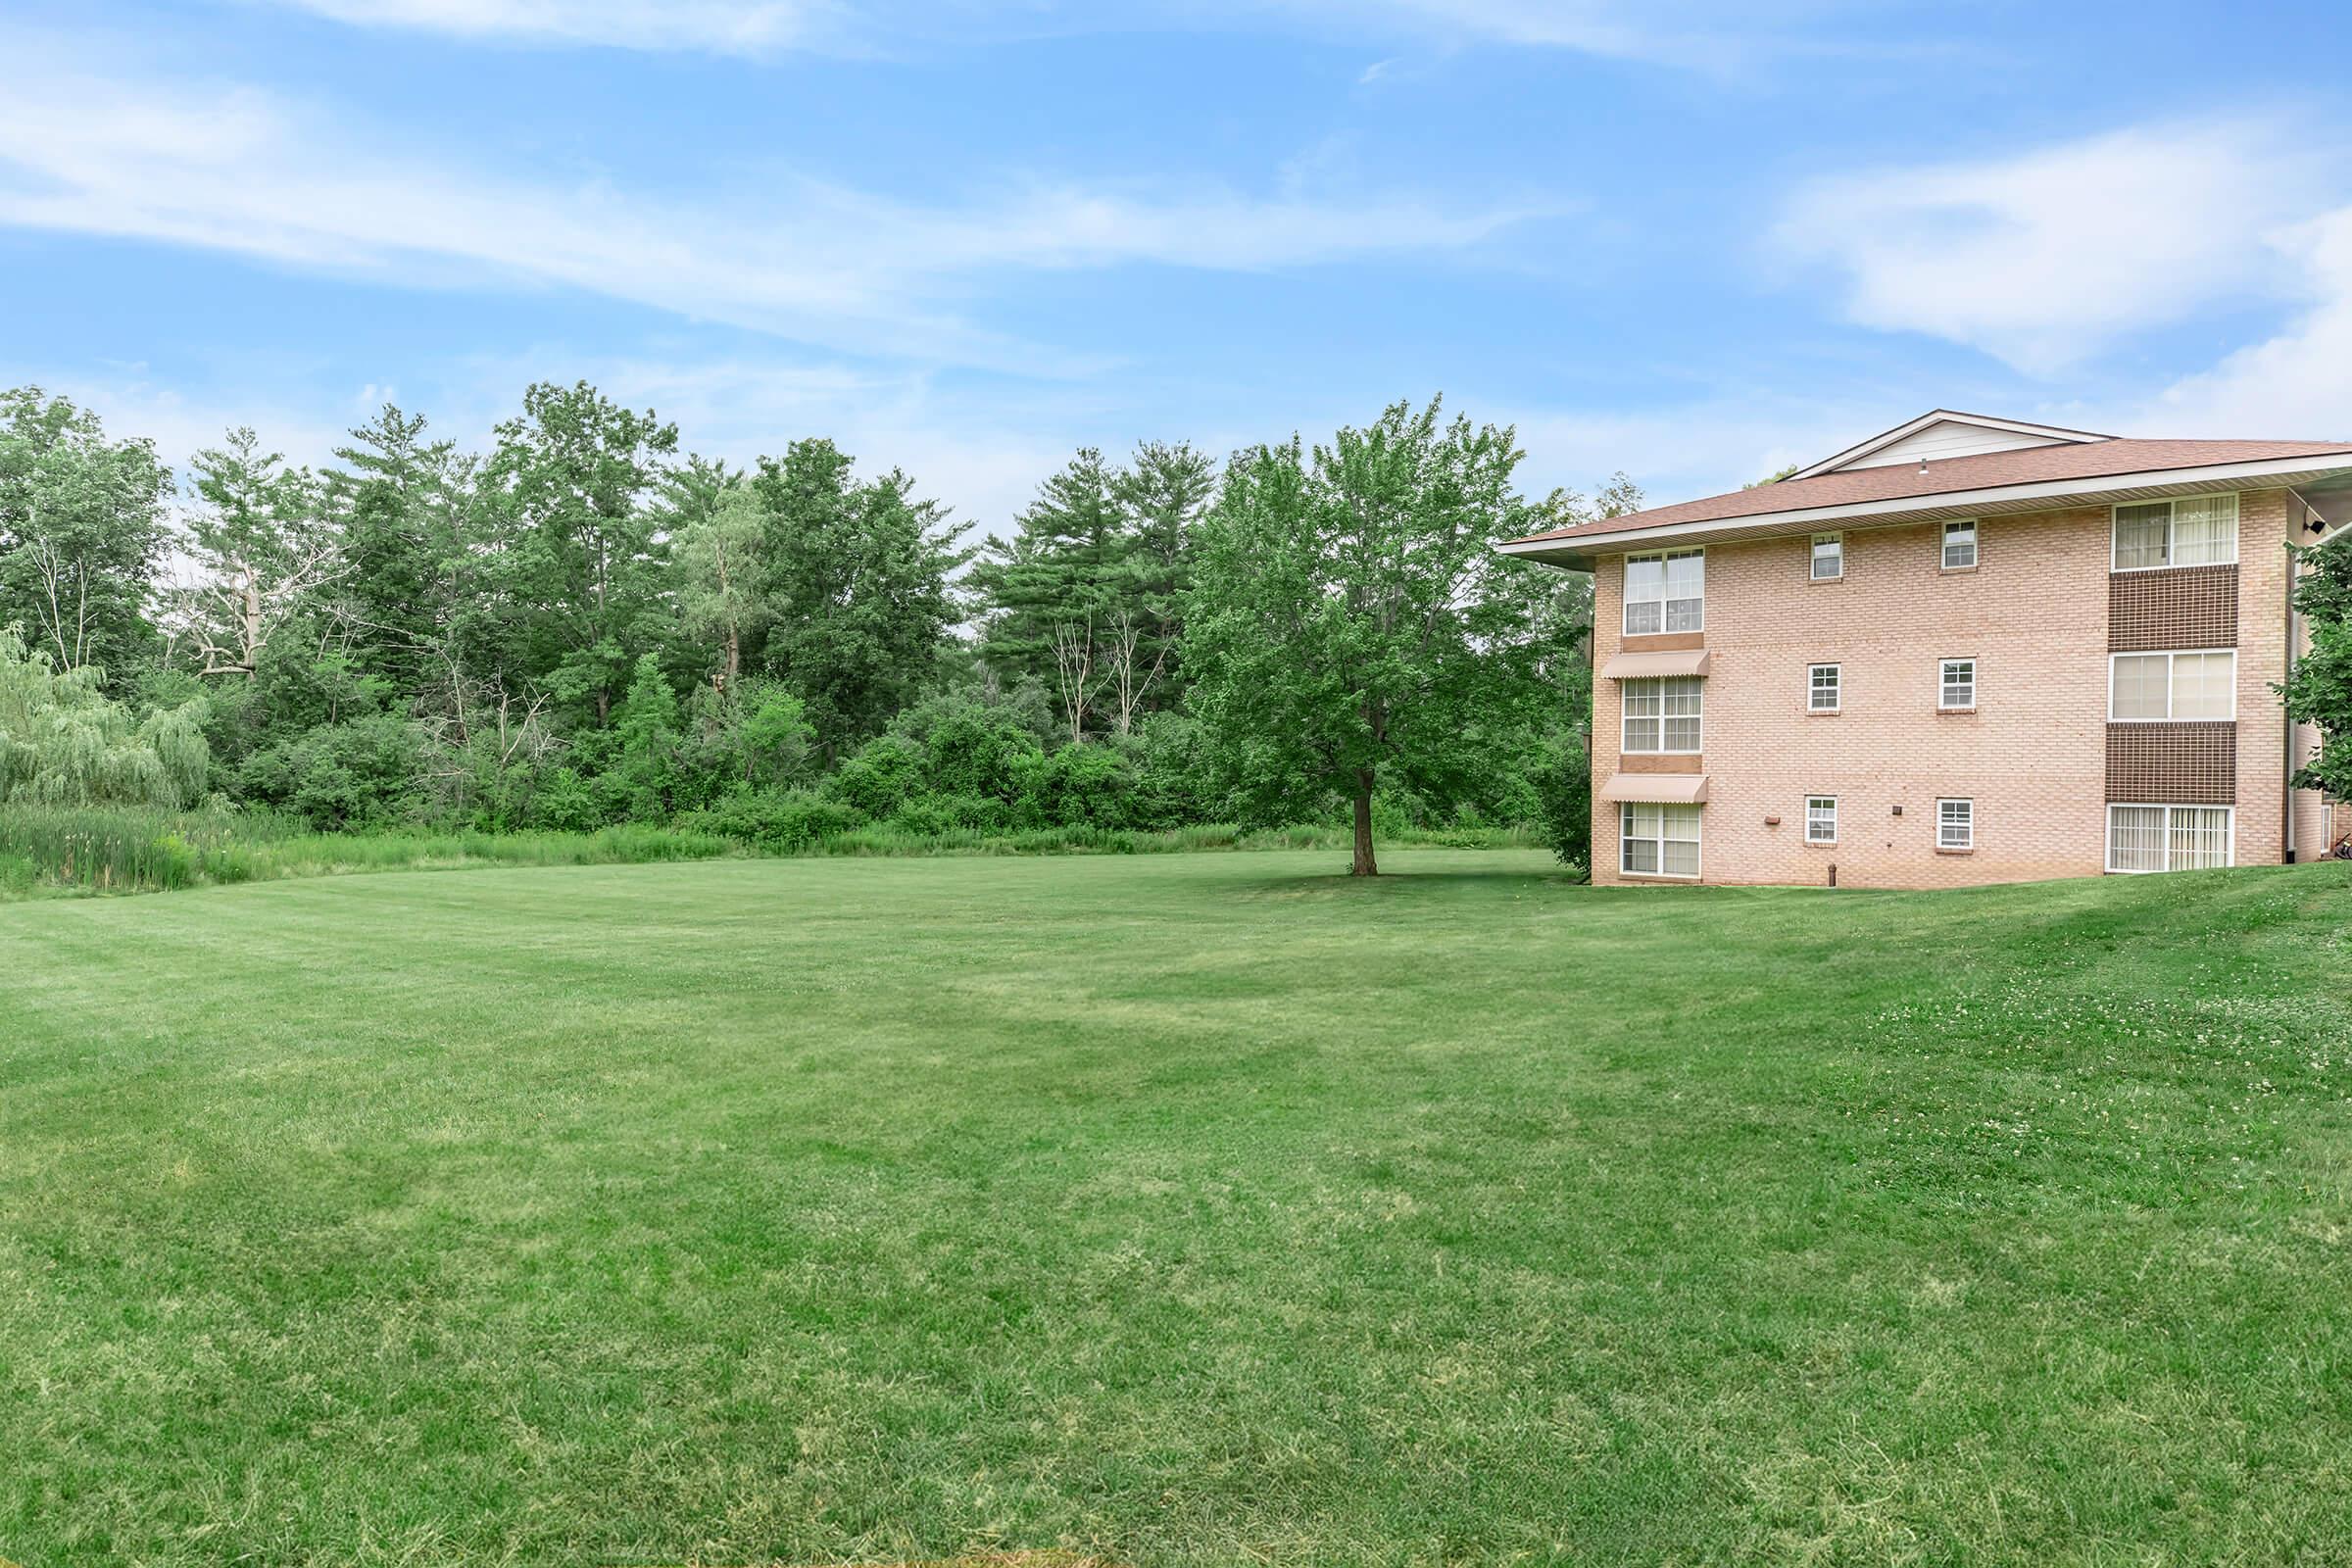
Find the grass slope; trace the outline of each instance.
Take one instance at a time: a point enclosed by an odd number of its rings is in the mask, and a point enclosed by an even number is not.
[[[2341,864],[1926,895],[1571,887],[1533,854],[1411,852],[1374,886],[1333,877],[1329,854],[1032,860],[757,861],[366,877],[0,908],[0,1554],[28,1564],[867,1561],[1059,1546],[1138,1563],[2324,1562],[2352,1536],[2352,878]]]

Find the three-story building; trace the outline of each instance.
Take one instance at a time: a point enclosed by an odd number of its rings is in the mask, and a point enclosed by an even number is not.
[[[2352,820],[2288,778],[2318,742],[2289,724],[2275,689],[2307,640],[2289,605],[2292,543],[2313,544],[2352,511],[2352,443],[2132,439],[1936,410],[1769,485],[1613,517],[1509,543],[1506,552],[1594,573],[1593,881],[1835,884],[1914,887],[2282,861],[2317,857]]]

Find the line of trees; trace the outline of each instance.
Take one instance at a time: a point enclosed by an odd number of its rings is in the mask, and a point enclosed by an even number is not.
[[[328,829],[460,821],[492,828],[688,819],[780,843],[868,821],[920,830],[1354,821],[1358,871],[1371,872],[1375,824],[1550,825],[1582,853],[1590,584],[1494,555],[1496,539],[1640,504],[1622,475],[1598,499],[1519,497],[1512,432],[1399,405],[1325,446],[1260,444],[1219,462],[1187,443],[1145,443],[1122,463],[1087,448],[1047,480],[1005,537],[979,542],[900,469],[864,470],[830,441],[809,437],[741,469],[683,452],[677,427],[583,385],[533,385],[482,453],[435,436],[424,418],[388,405],[318,470],[289,463],[251,430],[232,430],[175,477],[145,439],[110,437],[91,413],[30,386],[0,394],[0,800],[211,799],[294,811]]]

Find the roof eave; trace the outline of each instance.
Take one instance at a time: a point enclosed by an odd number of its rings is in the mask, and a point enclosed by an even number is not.
[[[2352,477],[2352,453],[2336,453],[2023,483],[1681,522],[1589,534],[1517,539],[1494,547],[1503,553],[1588,570],[1601,555],[1615,555],[1647,544],[1733,534],[1759,535],[1806,530],[1827,523],[1854,526],[1897,526],[1948,516],[2054,510],[2068,502],[2139,491],[2146,500],[2268,478],[2313,482],[2331,477]]]

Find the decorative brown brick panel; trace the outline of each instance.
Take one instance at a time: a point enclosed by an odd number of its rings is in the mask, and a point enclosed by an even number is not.
[[[2107,727],[2106,797],[2108,801],[2157,804],[2234,805],[2236,798],[2236,724],[2228,722],[2114,723]]]
[[[1656,652],[1676,652],[1701,649],[1706,646],[1703,632],[1669,633],[1625,635],[1619,641],[1619,651],[1626,653]]]
[[[2233,647],[2237,641],[2238,566],[2227,564],[2114,573],[2109,578],[2109,645],[2113,651],[2172,650]]]
[[[1621,754],[1619,760],[1619,772],[1642,774],[1694,774],[1705,771],[1701,757],[1696,755],[1661,754]]]

